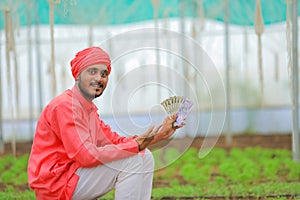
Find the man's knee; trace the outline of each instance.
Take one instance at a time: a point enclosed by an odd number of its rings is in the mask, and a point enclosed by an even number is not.
[[[144,154],[141,155],[143,159],[143,163],[145,170],[150,171],[148,172],[153,172],[154,168],[154,164],[155,164],[154,158],[152,152],[150,150],[146,149],[144,153]]]
[[[112,166],[119,171],[136,172],[153,172],[154,170],[154,158],[151,151],[147,149],[146,150],[134,156],[130,157],[107,164],[112,167]]]

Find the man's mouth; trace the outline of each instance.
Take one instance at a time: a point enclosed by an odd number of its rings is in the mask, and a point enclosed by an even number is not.
[[[99,82],[101,83],[97,82],[92,82],[90,85],[97,88],[103,88],[103,83]]]

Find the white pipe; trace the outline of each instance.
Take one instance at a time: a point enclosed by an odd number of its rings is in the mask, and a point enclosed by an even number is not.
[[[226,143],[227,145],[231,144],[232,140],[231,125],[231,115],[230,117],[231,111],[231,99],[230,80],[230,58],[229,53],[230,49],[229,44],[229,15],[228,0],[225,0],[224,4],[224,12],[225,32],[225,47],[224,51],[225,55],[225,68],[226,72],[225,76],[226,82],[225,84],[226,88],[225,87],[226,93],[226,106],[227,110],[226,115]]]
[[[292,143],[293,159],[295,162],[299,162],[299,127],[298,123],[299,117],[299,106],[298,104],[299,100],[298,87],[299,83],[298,78],[298,18],[297,20],[298,16],[297,17],[298,11],[298,0],[293,0],[292,3],[292,64],[293,78],[292,82],[293,86],[293,116],[292,139]]]

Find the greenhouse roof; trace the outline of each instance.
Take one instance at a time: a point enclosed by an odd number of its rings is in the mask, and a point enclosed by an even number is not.
[[[25,26],[29,24],[34,24],[37,22],[40,24],[49,24],[50,9],[49,2],[55,3],[54,8],[54,25],[64,24],[107,25],[125,24],[154,19],[154,8],[153,3],[156,0],[105,0],[107,1],[99,0],[1,0],[0,5],[2,13],[0,16],[0,28],[3,29],[5,22],[5,10],[11,10],[14,23],[21,26]],[[224,21],[224,0],[158,0],[158,18],[170,17],[171,18],[177,18],[181,16],[190,17],[196,17],[203,16],[207,19],[219,21]],[[238,25],[249,26],[254,26],[256,0],[228,0],[229,16],[229,23]],[[291,0],[260,0],[264,22],[265,25],[282,22],[286,20],[286,14],[287,2],[291,2]],[[300,14],[300,9],[298,9],[298,17]],[[182,4],[184,9],[180,9]]]

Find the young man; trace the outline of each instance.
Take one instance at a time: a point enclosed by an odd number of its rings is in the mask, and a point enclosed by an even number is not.
[[[152,154],[146,147],[169,137],[181,126],[173,127],[176,116],[171,119],[167,116],[163,123],[156,127],[151,126],[141,135],[128,138],[120,136],[115,132],[99,118],[96,107],[92,101],[103,93],[106,87],[111,69],[111,63],[109,55],[99,47],[91,47],[78,52],[71,62],[71,70],[75,80],[74,87],[55,98],[44,108],[37,125],[28,166],[28,181],[31,187],[35,192],[37,199],[53,199],[57,200],[66,199],[95,199],[115,188],[115,199],[145,200],[151,198],[151,194],[154,165]]]

